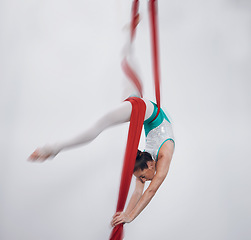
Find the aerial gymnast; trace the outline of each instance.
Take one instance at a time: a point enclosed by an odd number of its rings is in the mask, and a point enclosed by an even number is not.
[[[133,111],[133,105],[132,101],[140,102],[139,108],[144,107],[143,123],[145,132],[145,147],[144,151],[136,150],[132,172],[136,179],[135,189],[125,210],[117,211],[112,218],[111,225],[114,227],[132,222],[142,211],[149,203],[166,177],[168,173],[174,150],[174,136],[172,128],[172,124],[162,109],[157,106],[154,102],[142,97],[141,82],[138,85],[126,76],[125,77],[127,87],[124,93],[124,101],[117,107],[107,113],[99,119],[89,128],[79,135],[66,141],[62,141],[52,144],[48,144],[42,147],[38,148],[30,155],[29,160],[36,162],[42,162],[49,158],[53,158],[60,152],[80,145],[84,145],[89,143],[97,137],[101,132],[110,127],[123,123],[130,122]],[[138,76],[137,69],[135,66],[135,58],[133,48],[133,42],[130,37],[131,32],[127,29],[129,37],[122,52],[124,61],[129,68]],[[144,192],[144,186],[146,181],[151,181],[147,189]],[[139,15],[137,15],[135,27],[139,24]],[[122,239],[120,238],[110,238],[113,239]]]

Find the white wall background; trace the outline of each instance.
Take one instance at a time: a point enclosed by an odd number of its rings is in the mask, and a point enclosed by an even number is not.
[[[0,5],[0,103],[1,110],[0,175],[0,239],[5,240],[52,240],[108,239],[111,230],[109,224],[115,209],[128,125],[118,126],[104,132],[90,145],[61,153],[53,160],[42,164],[26,162],[27,158],[37,146],[75,136],[88,126],[94,120],[120,102],[121,86],[120,51],[123,44],[122,27],[129,18],[131,1],[105,0],[75,0],[33,1],[1,0]],[[251,68],[251,4],[249,0],[173,1],[159,0],[159,14],[162,81],[162,104],[172,117],[176,139],[176,148],[169,175],[150,204],[135,221],[125,227],[126,232],[125,239],[220,240],[250,239],[251,208],[250,185],[250,142],[251,100],[250,88]],[[142,20],[138,28],[136,48],[144,79],[146,96],[153,100],[153,94],[147,9],[146,1],[141,1]]]

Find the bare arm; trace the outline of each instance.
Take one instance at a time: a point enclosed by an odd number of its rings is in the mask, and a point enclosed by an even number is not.
[[[129,215],[136,205],[140,199],[142,195],[144,188],[144,183],[141,182],[140,179],[136,178],[136,182],[135,189],[132,195],[128,205],[125,211],[126,214]]]
[[[156,174],[151,182],[149,186],[144,193],[135,207],[130,213],[129,216],[130,219],[133,220],[138,216],[149,203],[155,194],[162,183],[166,177],[169,169],[169,165],[165,164],[165,160],[164,159],[159,159],[159,161],[161,160],[162,163],[158,162],[158,168],[162,170],[156,172]],[[166,165],[164,170],[163,168],[159,165]]]
[[[171,160],[171,156],[165,155],[160,156],[159,154],[159,157],[157,165],[157,169],[156,173],[149,186],[143,194],[133,209],[129,214],[123,212],[121,213],[116,213],[113,218],[112,222],[112,226],[115,226],[122,223],[128,223],[134,220],[143,210],[148,204],[151,200],[166,177],[169,170],[169,168]]]

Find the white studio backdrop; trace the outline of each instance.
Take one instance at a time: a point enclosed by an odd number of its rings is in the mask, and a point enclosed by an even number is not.
[[[73,150],[60,153],[55,159],[40,164],[27,162],[27,157],[38,147],[50,142],[67,139],[80,133],[96,119],[121,101],[121,84],[120,53],[125,39],[121,29],[129,21],[131,1],[99,0],[30,1],[2,0],[0,4],[0,72],[1,141],[0,180],[0,240],[7,240],[73,240],[88,239],[93,240],[108,239],[111,229],[109,225],[116,206],[122,164],[128,128],[127,124],[108,129],[90,144]],[[250,179],[250,142],[251,98],[250,91],[251,67],[251,2],[246,0],[178,1],[159,0],[159,18],[162,88],[162,106],[169,113],[174,124],[176,147],[169,174],[154,198],[144,211],[131,223],[125,226],[125,239],[222,240],[250,239]],[[137,31],[136,50],[145,86],[145,96],[154,101],[153,82],[151,68],[150,42],[147,9],[147,1],[140,1],[140,10],[142,19]]]

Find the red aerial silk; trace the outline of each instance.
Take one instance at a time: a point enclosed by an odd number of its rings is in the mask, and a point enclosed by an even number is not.
[[[128,63],[126,58],[124,58],[121,64],[123,70],[127,77],[134,83],[140,94],[140,97],[143,97],[143,92],[141,83],[138,76],[137,75],[134,70],[130,67],[129,63]]]
[[[157,15],[158,11],[157,4],[157,0],[149,0],[149,11],[150,21],[151,37],[152,47],[153,67],[154,75],[155,91],[156,101],[158,108],[158,109],[157,113],[155,117],[152,121],[154,121],[157,117],[160,111],[160,75],[159,62],[159,58],[158,29],[158,22]]]
[[[149,0],[148,6],[149,8],[149,16],[150,22],[151,38],[152,52],[152,56],[154,79],[155,91],[156,101],[158,109],[157,113],[155,117],[152,121],[154,121],[157,117],[160,111],[161,104],[160,101],[160,77],[159,50],[158,27],[158,19],[157,17],[158,13],[157,0]],[[135,72],[131,67],[125,57],[122,61],[122,68],[124,72],[130,80],[134,83],[140,94],[143,98],[143,94],[141,82],[140,83],[139,78]],[[134,0],[132,4],[131,17],[131,42],[133,41],[135,36],[137,23],[139,16],[138,12],[139,8],[139,2],[138,0]]]
[[[141,83],[137,74],[129,64],[126,58],[126,56],[122,61],[121,65],[123,70],[125,74],[134,84],[138,90],[140,94],[140,97],[143,97],[143,92]],[[130,41],[133,42],[136,32],[136,28],[139,20],[139,16],[138,12],[139,6],[139,2],[138,0],[134,0],[132,4],[131,15],[131,22],[130,29],[131,35]]]
[[[130,97],[124,101],[130,101],[132,105],[132,110],[131,114],[129,130],[128,134],[127,143],[124,160],[120,185],[119,195],[117,205],[116,212],[120,212],[123,211],[126,201],[128,193],[130,186],[131,180],[136,159],[139,142],[143,125],[146,108],[145,102],[141,99],[136,97]],[[123,224],[119,224],[113,228],[110,238],[110,240],[122,240],[123,236]]]
[[[131,116],[128,136],[126,149],[122,173],[120,186],[119,195],[116,212],[122,212],[124,208],[129,190],[134,167],[141,133],[143,125],[146,107],[144,101],[139,98],[132,97],[125,100],[130,101],[132,105],[132,111]],[[155,117],[152,121],[156,119],[160,111],[160,77],[158,43],[158,34],[157,11],[157,0],[149,0],[149,14],[150,18],[151,38],[152,46],[153,66],[154,78],[155,90],[156,102],[158,107],[158,111]],[[128,63],[126,57],[122,60],[122,68],[124,72],[135,85],[139,91],[142,97],[143,97],[141,84],[137,75]],[[139,2],[138,0],[134,0],[132,6],[131,31],[131,42],[134,40],[138,18],[139,16],[138,14]],[[123,236],[123,224],[119,224],[113,228],[110,238],[110,240],[122,240]]]
[[[131,15],[131,41],[133,41],[133,39],[135,36],[136,29],[137,25],[137,21],[140,19],[136,19],[139,17],[138,11],[139,7],[139,2],[138,0],[134,0],[132,4]]]

